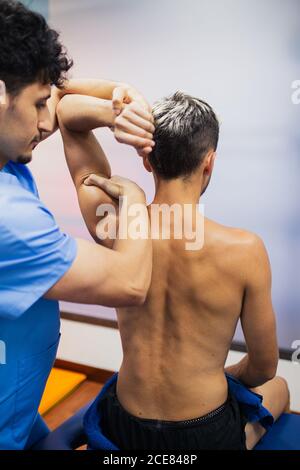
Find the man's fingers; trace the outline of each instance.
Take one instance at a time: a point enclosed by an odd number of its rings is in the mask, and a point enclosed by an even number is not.
[[[115,121],[115,137],[118,142],[133,146],[136,148],[154,147],[153,134],[155,128],[149,119],[152,115],[143,109],[136,103],[131,103]]]
[[[116,87],[113,91],[112,100],[112,104],[113,110],[116,115],[119,115],[121,112],[123,108],[123,103],[126,96],[126,91],[124,87]]]
[[[148,111],[144,108],[137,102],[133,102],[128,105],[127,111],[132,111],[144,119],[148,121],[154,122],[153,121],[153,117],[152,113]]]
[[[116,119],[115,124],[116,125],[121,127],[124,128],[124,127],[128,121],[152,134],[154,133],[155,129],[154,125],[150,121],[150,120],[145,119],[134,112],[131,111],[127,109],[128,110],[124,110],[122,114]]]
[[[148,157],[152,151],[152,148],[150,147],[144,147],[146,148],[138,149],[137,148],[137,152],[140,157],[145,158],[143,157]]]
[[[153,140],[153,134],[149,132],[148,133],[145,129],[135,125],[127,120],[128,119],[121,119],[123,120],[119,120],[115,127],[115,134],[116,138],[117,138],[120,131],[126,133],[147,139],[152,140]]]
[[[141,156],[147,156],[152,152],[153,148],[151,147],[147,147],[143,148],[140,152],[141,152]]]
[[[116,131],[118,132],[115,131],[115,137],[118,142],[133,146],[133,147],[137,148],[150,147],[154,147],[155,144],[153,140],[148,139],[136,136],[128,133],[121,130]]]
[[[102,189],[109,195],[112,197],[117,199],[123,194],[122,187],[108,179],[98,175],[92,174],[84,181],[84,184],[88,186],[96,186]]]

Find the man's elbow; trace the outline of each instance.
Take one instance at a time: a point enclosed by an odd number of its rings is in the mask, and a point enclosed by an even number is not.
[[[62,130],[64,128],[68,129],[68,122],[71,114],[72,117],[72,112],[70,115],[70,108],[72,104],[72,96],[70,95],[64,95],[60,100],[56,107],[56,115],[60,129]]]
[[[276,376],[277,368],[277,361],[275,362],[274,360],[274,363],[267,365],[263,366],[265,367],[260,367],[257,371],[257,376],[259,377],[260,385],[267,382],[271,380]]]
[[[268,382],[274,378],[276,374],[276,371],[274,374],[274,372],[270,370],[271,371],[260,371],[256,376],[256,381],[254,386],[260,386]]]
[[[267,369],[265,374],[266,376],[266,381],[272,380],[276,375],[277,369],[277,362],[276,365],[272,366]]]
[[[270,361],[266,368],[267,375],[269,380],[273,379],[276,375],[278,366],[279,356],[279,352],[277,348],[275,353],[273,357]]]
[[[64,98],[62,98],[58,103],[56,107],[56,115],[59,121],[61,121],[63,116],[64,107],[63,106],[63,102]]]

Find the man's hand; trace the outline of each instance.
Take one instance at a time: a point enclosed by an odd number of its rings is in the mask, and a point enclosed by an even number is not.
[[[151,113],[151,107],[147,101],[144,98],[137,90],[132,87],[128,86],[121,86],[116,87],[113,91],[112,99],[113,111],[117,117],[122,111],[124,107],[124,104],[129,104],[133,102],[137,103],[144,109]],[[153,117],[152,120],[153,123]]]
[[[136,149],[140,156],[147,155],[151,152],[154,145],[155,145],[153,139],[154,126],[152,122],[152,115],[147,111],[138,103],[133,101],[122,111],[120,115],[115,118],[114,127],[114,133],[115,137],[118,142],[127,144],[132,146]]]
[[[143,157],[150,154],[155,144],[153,140],[153,135],[155,128],[153,124],[154,121],[150,106],[140,93],[131,87],[120,86],[115,88],[113,92],[112,102],[113,110],[115,115],[114,130],[115,137],[118,142],[127,144],[133,146],[137,151],[139,155]]]

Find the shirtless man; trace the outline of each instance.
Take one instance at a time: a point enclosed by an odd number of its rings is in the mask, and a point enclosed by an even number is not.
[[[266,430],[259,422],[248,423],[236,399],[229,391],[225,372],[230,373],[249,388],[263,396],[263,404],[276,420],[288,405],[289,393],[285,380],[275,376],[278,360],[275,319],[271,298],[271,273],[267,252],[261,239],[249,231],[227,227],[205,218],[203,248],[193,251],[186,250],[186,239],[153,240],[153,268],[151,285],[143,305],[116,309],[124,355],[117,382],[110,387],[101,403],[101,426],[104,435],[120,449],[252,449]],[[154,137],[156,144],[151,153],[140,151],[146,170],[153,172],[156,190],[152,204],[190,204],[196,214],[200,197],[208,186],[215,162],[219,131],[218,121],[212,108],[203,101],[178,92],[172,96],[157,103],[153,109],[156,127]],[[86,185],[103,185],[103,176],[110,178],[110,166],[103,152],[92,136],[91,129],[99,126],[96,110],[102,104],[96,99],[70,96],[62,100],[58,114],[67,156],[76,150],[79,161],[89,158],[99,176],[92,176],[86,181]],[[240,317],[248,352],[239,363],[225,369],[225,362]],[[120,132],[125,123],[132,122],[132,133],[144,118],[141,110],[140,120],[133,116],[131,106],[118,104],[123,110],[115,121],[115,132]],[[101,202],[116,202],[99,188],[91,186],[90,207],[88,226],[99,221],[95,216],[95,207]],[[80,137],[79,129],[84,129],[90,140]],[[97,241],[111,247],[111,241]],[[111,125],[109,115],[105,125]]]

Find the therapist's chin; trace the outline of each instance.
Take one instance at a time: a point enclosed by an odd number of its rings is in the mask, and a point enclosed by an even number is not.
[[[30,163],[32,159],[32,153],[25,155],[19,155],[16,160],[17,163],[26,164]]]

